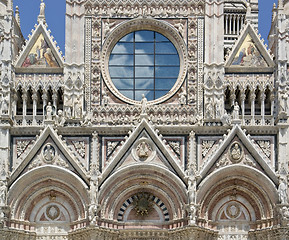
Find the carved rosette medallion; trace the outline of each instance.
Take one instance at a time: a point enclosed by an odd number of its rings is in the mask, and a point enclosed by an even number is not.
[[[152,141],[144,137],[141,137],[134,145],[132,151],[132,155],[136,161],[140,161],[142,162],[146,161],[150,161],[155,157],[156,153],[156,151]]]
[[[56,151],[54,147],[50,144],[49,143],[47,144],[43,147],[42,153],[43,159],[46,163],[52,163],[54,160],[56,155]]]
[[[238,142],[233,142],[230,147],[229,150],[229,157],[232,163],[237,163],[241,162],[244,154],[243,148],[241,146]]]
[[[238,204],[235,202],[228,204],[227,208],[226,206],[225,214],[226,214],[228,218],[233,219],[237,219],[240,215],[241,212],[239,204]]]
[[[137,195],[139,196],[138,197],[135,201],[135,205],[134,210],[135,210],[137,215],[146,216],[144,215],[149,215],[150,210],[152,209],[152,204],[153,206],[151,199],[150,201],[151,196],[147,194],[141,193]]]
[[[47,207],[46,210],[46,215],[48,219],[53,221],[57,220],[60,216],[60,210],[58,206],[56,205],[51,205]]]

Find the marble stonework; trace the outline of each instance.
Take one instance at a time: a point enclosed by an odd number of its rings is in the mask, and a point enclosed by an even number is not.
[[[207,0],[188,1],[174,0],[99,0],[66,0],[66,37],[65,60],[46,23],[45,8],[51,8],[49,1],[41,0],[39,15],[29,38],[25,41],[21,33],[19,8],[13,11],[13,0],[0,1],[0,239],[71,240],[127,240],[146,239],[151,240],[200,239],[204,240],[287,239],[289,230],[288,173],[289,112],[288,91],[288,17],[289,1],[279,1],[278,6],[274,6],[268,48],[258,33],[258,0],[211,1]],[[155,32],[151,41],[144,37],[118,42],[127,34],[140,31]],[[111,78],[110,65],[116,69],[120,66],[134,72],[130,78],[120,71],[115,78]],[[124,94],[123,82],[130,86],[129,91],[142,97],[140,102]],[[174,54],[169,54],[168,46],[161,51],[157,48],[149,49],[152,43],[162,47],[168,42],[175,47]],[[119,52],[113,54],[124,61],[110,64],[110,56],[117,42]],[[147,76],[135,77],[141,70],[155,67]],[[173,73],[176,80],[170,90],[166,89]],[[162,97],[147,99],[150,90]],[[179,63],[174,65],[171,55],[178,56]],[[164,86],[158,86],[158,77],[163,79]],[[156,73],[162,68],[167,70],[160,76]],[[133,53],[128,46],[134,44]],[[126,61],[131,56],[132,62]]]

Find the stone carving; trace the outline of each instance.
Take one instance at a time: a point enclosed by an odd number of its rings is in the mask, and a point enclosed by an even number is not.
[[[150,139],[149,139],[145,137],[142,137],[138,140],[137,140],[132,149],[132,155],[136,161],[151,161],[154,157],[156,153],[155,146]]]
[[[76,151],[80,156],[80,157],[84,159],[86,154],[86,150],[85,141],[72,141],[72,143],[74,146]]]
[[[289,219],[289,207],[288,206],[284,206],[280,208],[280,212],[282,220],[288,221]]]
[[[109,22],[109,18],[108,20],[104,22],[103,35],[105,38],[109,32],[110,32],[112,28],[116,23],[117,22]]]
[[[179,156],[181,155],[181,145],[180,141],[168,141],[169,146],[172,148],[175,153]]]
[[[240,108],[237,102],[235,102],[232,115],[232,119],[234,120],[238,120],[239,118],[239,114]]]
[[[51,144],[47,144],[43,149],[43,157],[45,162],[51,163],[53,160],[56,154],[56,150],[55,149]]]
[[[24,152],[30,144],[31,142],[31,140],[18,140],[17,143],[17,158],[19,158]]]
[[[288,204],[288,192],[287,194],[288,185],[286,180],[285,177],[281,176],[279,180],[278,194],[279,198],[279,202],[282,204]]]
[[[6,183],[4,180],[0,180],[0,206],[2,206],[6,205],[7,192],[7,188]]]
[[[59,219],[60,214],[60,210],[58,206],[54,204],[55,205],[51,205],[46,208],[46,215],[48,218],[49,219],[53,221],[55,221],[58,217]]]
[[[216,163],[216,167],[219,168],[224,167],[228,165],[230,165],[230,163],[231,163],[226,154]]]
[[[239,204],[236,203],[236,202],[232,202],[234,203],[229,204],[226,208],[225,212],[228,217],[232,219],[234,219],[238,218],[241,212]]]
[[[228,111],[224,110],[224,113],[221,117],[221,121],[224,126],[230,126],[231,124],[231,115],[226,112]]]
[[[97,223],[98,214],[100,211],[101,210],[100,205],[92,204],[89,206],[88,213],[88,218],[90,222],[91,225],[93,225]]]
[[[209,119],[213,119],[214,117],[214,107],[213,103],[212,98],[208,98],[205,108],[205,117]]]
[[[279,113],[282,114],[287,114],[288,106],[288,96],[287,91],[282,91],[280,92],[279,107]]]
[[[50,101],[46,107],[46,120],[51,121],[52,120],[53,112],[53,108],[51,104],[51,103]]]
[[[75,118],[82,118],[82,106],[80,101],[79,98],[76,102],[75,100],[74,110],[74,114]]]
[[[236,142],[232,144],[230,148],[229,153],[230,158],[233,163],[239,163],[242,159],[243,154],[243,150],[239,143]]]
[[[40,8],[40,12],[39,15],[41,16],[45,16],[45,2],[44,4],[43,0],[41,0]]]
[[[134,203],[134,210],[136,211],[136,215],[140,215],[142,216],[149,215],[149,213],[152,208],[153,204],[150,199],[151,197],[152,196],[146,193],[139,193],[135,199],[133,203]]]
[[[181,105],[185,105],[186,103],[186,95],[185,91],[181,91],[183,92],[179,93],[179,102]]]
[[[185,27],[181,20],[180,21],[174,24],[174,26],[178,31],[182,37],[185,37]]]
[[[147,114],[146,110],[147,112],[147,99],[143,93],[142,95],[142,99],[140,103],[141,105],[141,114],[145,115],[146,114]]]
[[[58,110],[57,114],[58,113],[55,118],[55,125],[58,126],[64,126],[64,124],[66,120],[62,110]]]
[[[243,163],[244,164],[252,167],[256,167],[256,163],[251,159],[250,158],[247,154],[244,158]]]
[[[110,157],[112,153],[113,153],[116,148],[120,143],[119,141],[107,141],[107,157]]]
[[[216,142],[217,141],[211,140],[203,140],[202,143],[202,156],[205,157],[206,157],[206,156],[212,148],[213,146]]]
[[[93,117],[93,113],[88,111],[87,111],[84,116],[84,121],[79,122],[81,123],[81,126],[90,126],[92,125]]]
[[[105,92],[103,95],[102,102],[102,104],[105,106],[107,106],[109,102],[109,98]]]
[[[152,150],[148,143],[144,141],[143,141],[136,147],[136,151],[139,158],[145,160],[150,156]]]
[[[268,158],[272,157],[271,156],[271,142],[268,140],[256,140],[256,142]]]

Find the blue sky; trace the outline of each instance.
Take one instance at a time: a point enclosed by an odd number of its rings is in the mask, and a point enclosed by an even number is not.
[[[64,54],[65,32],[65,0],[44,0],[46,7],[46,19],[49,29],[51,29],[52,34],[60,47],[61,50]],[[21,21],[21,26],[23,34],[26,39],[37,22],[37,18],[39,11],[40,0],[14,0],[14,9],[18,4],[19,8]],[[267,41],[267,37],[270,27],[272,14],[271,13],[272,7],[274,2],[277,3],[277,0],[259,0],[259,30],[263,38]]]

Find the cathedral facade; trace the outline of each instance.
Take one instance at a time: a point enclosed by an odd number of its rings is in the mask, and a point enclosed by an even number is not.
[[[289,82],[288,78],[289,60],[289,0],[280,0],[272,11],[272,23],[267,46],[258,32],[258,0],[66,0],[65,58],[54,40],[45,17],[45,7],[52,7],[41,1],[38,19],[27,40],[22,36],[19,9],[13,11],[13,0],[0,0],[0,167],[0,239],[65,240],[187,240],[191,239],[242,240],[282,240],[289,239],[288,163],[289,153]]]

